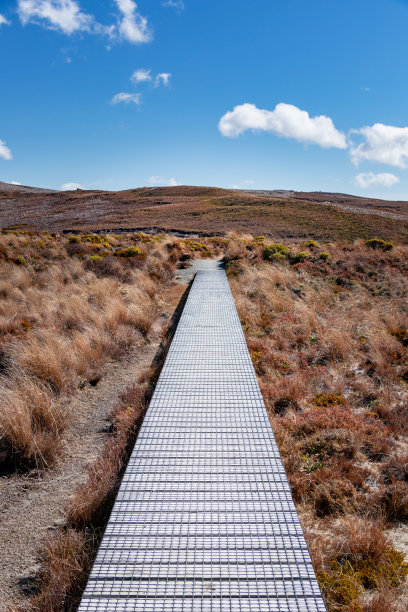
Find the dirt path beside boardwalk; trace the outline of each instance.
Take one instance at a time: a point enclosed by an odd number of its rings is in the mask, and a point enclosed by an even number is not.
[[[0,576],[0,609],[12,611],[28,606],[26,596],[41,568],[38,560],[41,544],[47,535],[65,523],[64,508],[76,489],[86,476],[86,468],[96,460],[108,436],[110,423],[108,417],[122,392],[136,381],[140,374],[150,366],[159,349],[163,337],[186,286],[181,282],[170,286],[162,296],[161,310],[150,341],[133,348],[124,360],[108,364],[105,374],[96,387],[87,386],[77,392],[73,397],[65,398],[64,404],[71,417],[64,436],[64,452],[56,468],[36,475],[21,475],[13,474],[0,476],[0,537],[1,553]]]

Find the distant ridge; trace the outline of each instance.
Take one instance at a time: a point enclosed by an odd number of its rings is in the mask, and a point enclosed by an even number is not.
[[[8,184],[3,182],[0,186],[0,227],[8,229],[45,230],[56,232],[73,231],[135,231],[136,227],[144,231],[168,231],[196,235],[217,235],[233,231],[265,236],[276,239],[303,239],[309,237],[322,240],[351,240],[378,237],[408,244],[408,202],[401,201],[393,202],[341,194],[318,192],[299,192],[284,190],[246,191],[199,186],[147,187],[117,191],[90,190],[56,191]]]
[[[56,191],[49,189],[20,185],[0,181],[0,192],[10,192],[41,193],[51,193]]]

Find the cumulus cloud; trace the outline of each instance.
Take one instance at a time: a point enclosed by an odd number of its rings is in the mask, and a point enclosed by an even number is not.
[[[69,191],[79,189],[83,189],[83,187],[81,184],[73,182],[69,182],[62,185],[61,188],[62,191]]]
[[[323,115],[314,117],[310,117],[308,113],[293,105],[282,103],[278,104],[273,111],[259,109],[255,105],[247,103],[236,107],[231,111],[226,113],[219,122],[218,128],[223,135],[229,137],[236,137],[248,130],[271,132],[280,137],[292,138],[301,142],[316,144],[324,148],[333,147],[343,149],[347,148],[347,142],[344,134],[336,129],[331,118]]]
[[[139,13],[137,4],[132,0],[115,0],[115,1],[121,14],[121,19],[119,25],[119,31],[122,37],[130,42],[138,44],[142,43],[146,43],[152,40],[152,33],[146,18]]]
[[[12,155],[11,150],[7,147],[5,142],[1,140],[0,141],[0,158],[2,158],[6,160],[10,160],[12,159]]]
[[[177,186],[182,185],[173,177],[169,179],[166,179],[160,176],[151,176],[148,181],[148,184],[154,186]]]
[[[139,68],[133,73],[131,77],[131,81],[137,84],[149,82],[153,82],[154,86],[157,87],[161,84],[165,85],[165,86],[169,85],[169,81],[171,77],[171,73],[160,73],[153,77],[150,69],[148,70],[143,68]]]
[[[142,68],[135,70],[131,77],[131,81],[132,81],[136,83],[147,82],[152,81],[151,70],[147,70],[143,68]]]
[[[396,184],[400,182],[400,179],[392,173],[379,173],[377,174],[370,172],[366,173],[360,173],[355,177],[354,182],[358,187],[365,189],[371,187],[381,186],[386,187],[391,187]]]
[[[169,81],[171,77],[171,74],[169,73],[160,73],[156,76],[155,83],[156,87],[160,85],[160,83],[161,83],[166,86],[170,85],[169,84]]]
[[[162,2],[162,5],[166,7],[170,7],[175,8],[179,10],[184,10],[185,6],[184,5],[184,1],[182,0],[166,0]]]
[[[4,17],[1,13],[0,16],[0,26],[3,25],[10,25],[10,21],[5,18],[7,17]]]
[[[10,181],[9,184],[13,185],[18,186],[22,185],[22,183],[17,181]]]
[[[96,23],[92,15],[84,13],[76,0],[18,0],[18,12],[20,19],[23,24],[32,23],[42,24],[51,29],[60,30],[69,35],[77,31],[89,31],[103,27]]]
[[[18,0],[18,14],[23,24],[32,23],[43,25],[50,29],[59,30],[69,35],[79,31],[92,32],[107,35],[112,38],[119,37],[136,44],[149,42],[152,38],[152,33],[146,17],[142,16],[136,3],[132,0],[114,0],[119,12],[117,23],[106,26],[97,22],[93,15],[83,12],[77,0]]]
[[[121,103],[130,104],[128,103],[133,103],[137,105],[141,105],[141,94],[139,93],[132,93],[120,92],[113,97],[111,101],[111,104],[115,105]]]
[[[352,133],[361,135],[364,141],[357,145],[352,145],[350,152],[352,162],[357,165],[360,162],[365,160],[377,162],[405,169],[408,165],[408,127],[396,127],[377,123],[373,125],[364,127],[358,130],[353,130]]]

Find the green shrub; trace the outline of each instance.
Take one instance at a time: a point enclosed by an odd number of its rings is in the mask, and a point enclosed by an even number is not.
[[[114,254],[119,257],[128,258],[140,256],[142,255],[142,250],[138,247],[132,246],[116,252]]]
[[[320,246],[318,242],[314,240],[308,240],[305,244],[306,247],[311,248],[319,248]]]
[[[333,571],[331,572],[320,572],[318,575],[318,580],[323,593],[330,603],[330,609],[334,612],[338,612],[341,610],[351,609],[346,607],[355,602],[361,593],[362,589],[358,582],[352,577],[337,571]],[[361,608],[357,603],[357,607],[351,608],[356,612],[361,612]]]
[[[349,557],[331,561],[329,572],[319,572],[318,577],[321,588],[332,606],[331,610],[344,610],[343,606],[352,604],[364,590],[377,589],[381,586],[396,587],[405,581],[408,571],[408,566],[402,553],[389,546],[377,559],[369,555],[363,558],[350,555]],[[352,609],[357,611],[362,609],[358,605]]]
[[[90,235],[84,235],[83,234],[82,239],[93,244],[103,244],[107,242],[105,238],[105,237],[96,234],[92,234]]]
[[[200,252],[203,254],[209,255],[211,254],[211,250],[206,244],[196,241],[189,239],[187,239],[184,241],[187,248],[188,248],[193,252]]]
[[[72,235],[70,237],[69,235],[68,242],[71,244],[81,243],[82,240],[80,236]]]
[[[288,255],[290,253],[290,249],[284,245],[279,243],[274,243],[265,246],[263,250],[263,259],[267,261],[273,261],[281,259]]]
[[[24,265],[26,264],[26,260],[23,256],[19,256],[14,259],[14,263],[18,265]]]
[[[321,252],[319,255],[319,259],[323,260],[324,261],[329,261],[331,258],[330,254],[326,252]]]
[[[346,405],[346,402],[342,395],[330,393],[331,394],[317,393],[312,400],[312,404],[318,407],[326,407],[336,405],[342,405],[342,406]]]
[[[265,242],[265,236],[261,235],[260,236],[254,237],[253,241],[254,245],[259,246]]]
[[[305,261],[310,258],[310,254],[302,251],[295,254],[291,257],[291,263],[294,264],[300,263]]]
[[[97,262],[101,261],[103,258],[99,255],[91,255],[90,259],[91,261],[96,263]]]
[[[365,241],[366,246],[367,246],[373,249],[378,250],[388,251],[392,249],[393,247],[393,243],[381,239],[373,238],[375,239],[370,239]]]

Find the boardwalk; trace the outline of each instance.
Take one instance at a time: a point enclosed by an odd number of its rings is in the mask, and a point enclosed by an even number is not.
[[[326,611],[324,605],[275,440],[266,412],[225,273],[216,262],[204,263],[196,277],[126,472],[78,612],[109,611],[243,611]]]

